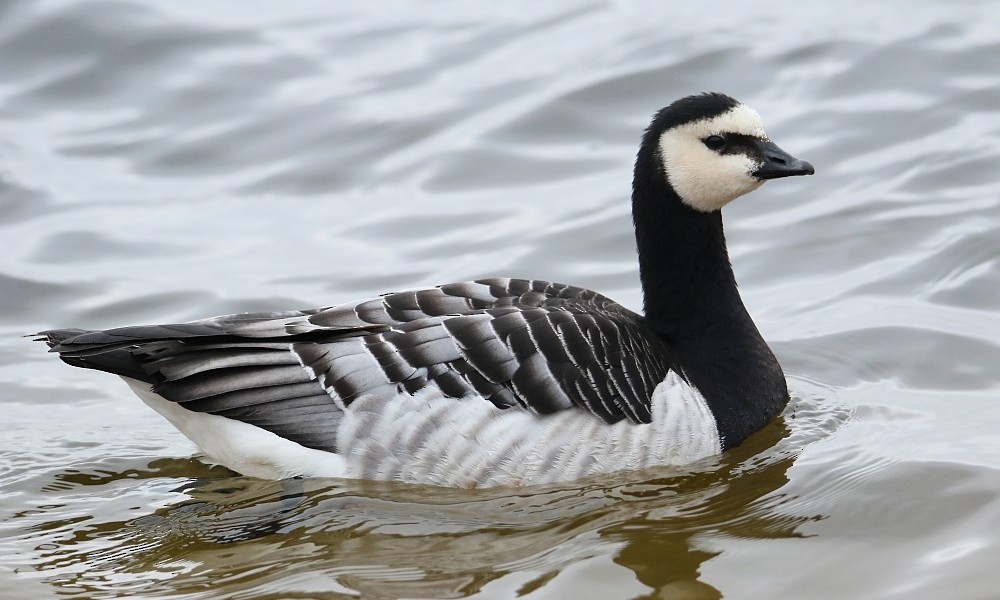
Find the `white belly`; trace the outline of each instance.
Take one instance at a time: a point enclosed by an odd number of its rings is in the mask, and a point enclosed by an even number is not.
[[[571,480],[590,475],[665,465],[683,465],[722,452],[716,422],[703,397],[672,372],[653,391],[651,424],[639,425],[626,421],[610,425],[581,410],[566,410],[543,416],[520,409],[501,410],[481,398],[456,399],[443,396],[432,386],[414,395],[402,394],[390,399],[364,397],[356,399],[346,410],[337,433],[337,454],[310,449],[254,426],[215,415],[191,412],[149,391],[147,384],[126,379],[135,392],[197,445],[210,459],[245,475],[276,479],[297,475],[391,480],[459,487],[517,486]]]
[[[210,461],[227,467],[241,474],[266,479],[282,479],[299,475],[326,477],[349,477],[346,462],[340,455],[305,447],[258,427],[221,416],[190,411],[150,391],[149,384],[133,379],[122,377],[145,403],[163,416],[176,428],[197,445]]]

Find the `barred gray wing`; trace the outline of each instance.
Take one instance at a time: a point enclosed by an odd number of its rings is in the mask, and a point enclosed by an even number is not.
[[[69,364],[106,371],[148,382],[156,393],[191,410],[217,414],[253,424],[310,447],[335,450],[335,431],[343,412],[359,396],[373,395],[387,399],[402,392],[415,393],[432,387],[461,402],[481,396],[500,408],[524,409],[543,414],[569,409],[584,409],[607,421],[649,422],[651,393],[670,368],[667,346],[642,324],[642,317],[593,291],[549,282],[512,279],[486,279],[391,294],[352,304],[302,311],[231,315],[182,324],[129,327],[93,332],[58,330],[43,333],[51,347]]]

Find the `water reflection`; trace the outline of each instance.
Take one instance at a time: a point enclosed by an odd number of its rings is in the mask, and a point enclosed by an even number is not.
[[[333,592],[371,597],[465,597],[483,594],[525,593],[553,585],[562,596],[588,584],[587,576],[559,577],[564,570],[592,564],[596,570],[628,568],[640,585],[631,594],[681,590],[692,597],[717,598],[722,595],[698,579],[701,564],[716,554],[700,549],[698,536],[717,533],[746,538],[794,538],[799,519],[783,518],[771,512],[800,442],[782,419],[723,459],[680,474],[670,470],[598,478],[575,484],[516,490],[458,490],[387,483],[303,479],[275,482],[225,476],[225,471],[188,460],[162,459],[120,471],[66,471],[53,478],[63,498],[86,497],[93,489],[115,501],[101,514],[130,516],[126,519],[101,521],[91,515],[47,521],[45,513],[66,515],[66,505],[45,507],[32,518],[37,544],[31,566],[62,591],[98,596],[140,590],[144,596],[188,594],[209,597],[215,585],[226,589],[281,590],[283,594]],[[151,498],[154,506],[140,506]]]

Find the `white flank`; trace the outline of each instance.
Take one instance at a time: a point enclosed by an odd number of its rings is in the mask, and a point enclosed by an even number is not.
[[[152,392],[148,384],[134,379],[123,377],[133,391],[148,405],[164,417],[176,428],[197,445],[211,462],[223,465],[244,475],[266,479],[282,479],[298,475],[307,475],[325,477],[344,477],[348,471],[344,459],[336,454],[308,448],[253,425],[216,415],[191,411]]]
[[[625,421],[609,425],[586,411],[572,409],[545,416],[517,408],[501,410],[479,397],[457,399],[442,396],[432,385],[414,395],[401,394],[389,400],[367,397],[356,399],[346,411],[337,435],[339,454],[307,448],[258,427],[216,415],[193,412],[150,391],[148,384],[123,377],[137,395],[198,446],[208,459],[245,475],[276,480],[296,475],[389,480],[457,487],[521,486],[576,479],[584,476],[665,465],[683,465],[722,452],[715,420],[702,395],[672,372],[655,388],[652,400],[652,422],[644,426]]]
[[[665,131],[659,141],[661,157],[667,177],[682,201],[699,211],[708,212],[720,209],[734,199],[760,187],[764,182],[750,175],[761,166],[757,161],[743,154],[721,154],[708,148],[703,141],[708,136],[733,133],[768,139],[758,112],[740,103],[732,109],[713,118],[691,122]]]
[[[389,400],[371,397],[355,399],[344,416],[337,438],[348,465],[348,477],[404,481],[456,487],[518,486],[571,480],[590,475],[665,465],[683,465],[722,452],[715,419],[701,394],[672,372],[655,389],[652,402],[653,421],[646,426],[624,421],[609,425],[588,412],[572,409],[544,416],[519,409],[501,410],[479,397],[457,399],[444,397],[431,386],[412,396],[403,394]]]

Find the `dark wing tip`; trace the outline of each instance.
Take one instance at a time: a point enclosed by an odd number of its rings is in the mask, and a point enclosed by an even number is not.
[[[90,333],[90,331],[81,329],[71,328],[73,329],[60,329],[48,330],[22,336],[26,338],[33,338],[32,341],[38,341],[45,342],[49,347],[49,352],[61,352],[67,350],[62,344],[82,334]]]

